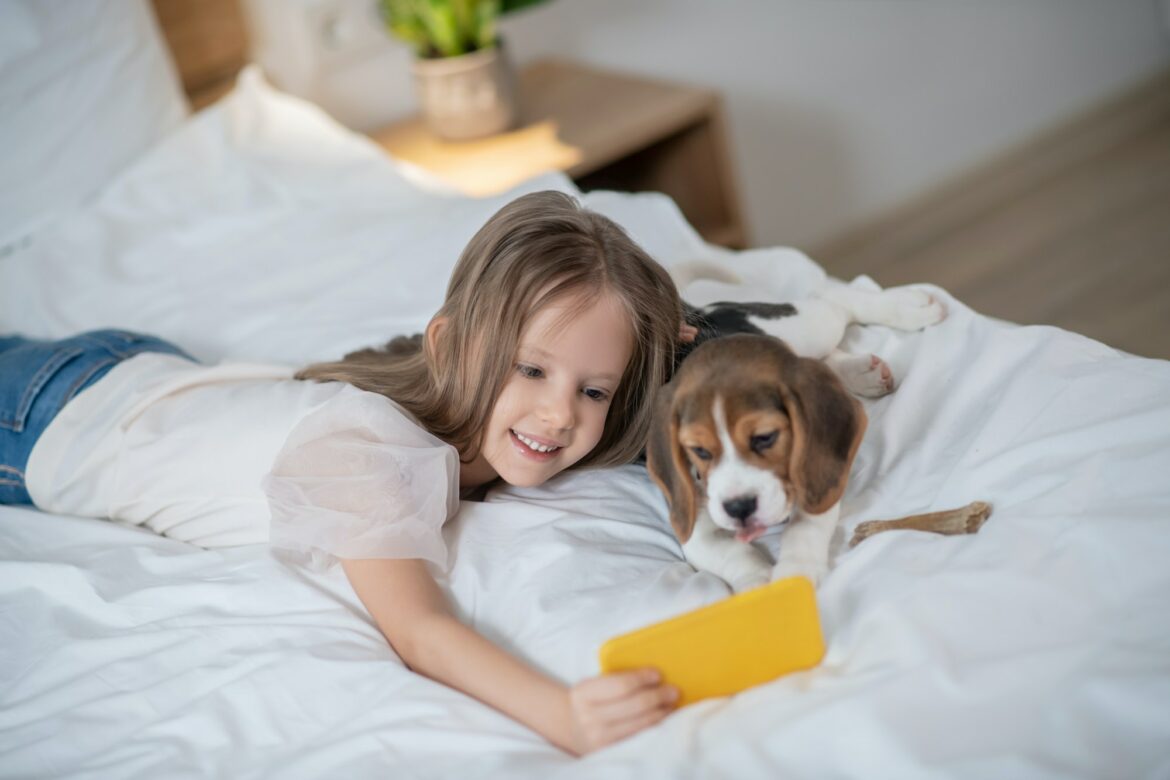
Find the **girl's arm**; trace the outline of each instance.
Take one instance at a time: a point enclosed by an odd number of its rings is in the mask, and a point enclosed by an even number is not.
[[[479,699],[538,732],[562,749],[578,755],[621,739],[661,720],[670,712],[678,691],[660,684],[658,672],[649,669],[586,679],[570,688],[537,671],[495,645],[453,616],[446,599],[420,559],[357,559],[341,561],[355,591],[395,651],[411,669]]]

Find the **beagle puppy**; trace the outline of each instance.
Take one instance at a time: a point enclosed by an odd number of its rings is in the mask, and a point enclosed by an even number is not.
[[[849,472],[867,425],[865,411],[834,372],[819,360],[800,357],[780,339],[760,334],[738,334],[705,341],[691,352],[669,383],[660,389],[646,452],[648,472],[668,499],[670,520],[688,561],[723,578],[739,592],[781,577],[804,575],[817,584],[828,568],[829,550]],[[778,558],[774,567],[765,552],[750,543],[767,530],[785,527]]]
[[[828,571],[829,554],[850,469],[868,420],[856,396],[875,398],[892,392],[896,383],[888,365],[876,355],[854,355],[839,349],[849,325],[882,325],[902,330],[919,330],[946,318],[943,302],[925,290],[907,288],[873,291],[830,283],[814,297],[791,303],[718,302],[699,308],[685,304],[686,323],[698,332],[693,342],[679,346],[673,380],[660,390],[646,453],[648,472],[664,493],[670,506],[670,519],[688,561],[697,568],[713,571],[739,592],[785,576],[804,575],[817,584]],[[679,289],[703,278],[747,287],[730,269],[697,261],[676,266],[671,272]],[[772,528],[784,528],[776,562],[751,542]]]

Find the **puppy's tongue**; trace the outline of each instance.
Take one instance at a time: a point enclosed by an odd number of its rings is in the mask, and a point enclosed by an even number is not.
[[[736,539],[742,542],[751,542],[763,534],[767,530],[766,526],[760,525],[738,530],[735,535]]]

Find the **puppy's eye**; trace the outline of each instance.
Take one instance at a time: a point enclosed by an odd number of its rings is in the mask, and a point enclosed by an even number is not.
[[[705,461],[710,460],[712,456],[708,450],[702,447],[695,446],[690,448],[691,452],[699,459]]]
[[[756,453],[761,454],[772,446],[776,442],[778,435],[778,431],[773,431],[768,433],[755,435],[751,436],[750,441],[750,447]]]

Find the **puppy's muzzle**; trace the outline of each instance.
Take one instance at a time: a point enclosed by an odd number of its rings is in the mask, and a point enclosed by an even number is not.
[[[722,507],[729,517],[739,521],[741,524],[745,524],[747,520],[756,511],[758,502],[756,495],[747,495],[738,497],[722,502]]]

